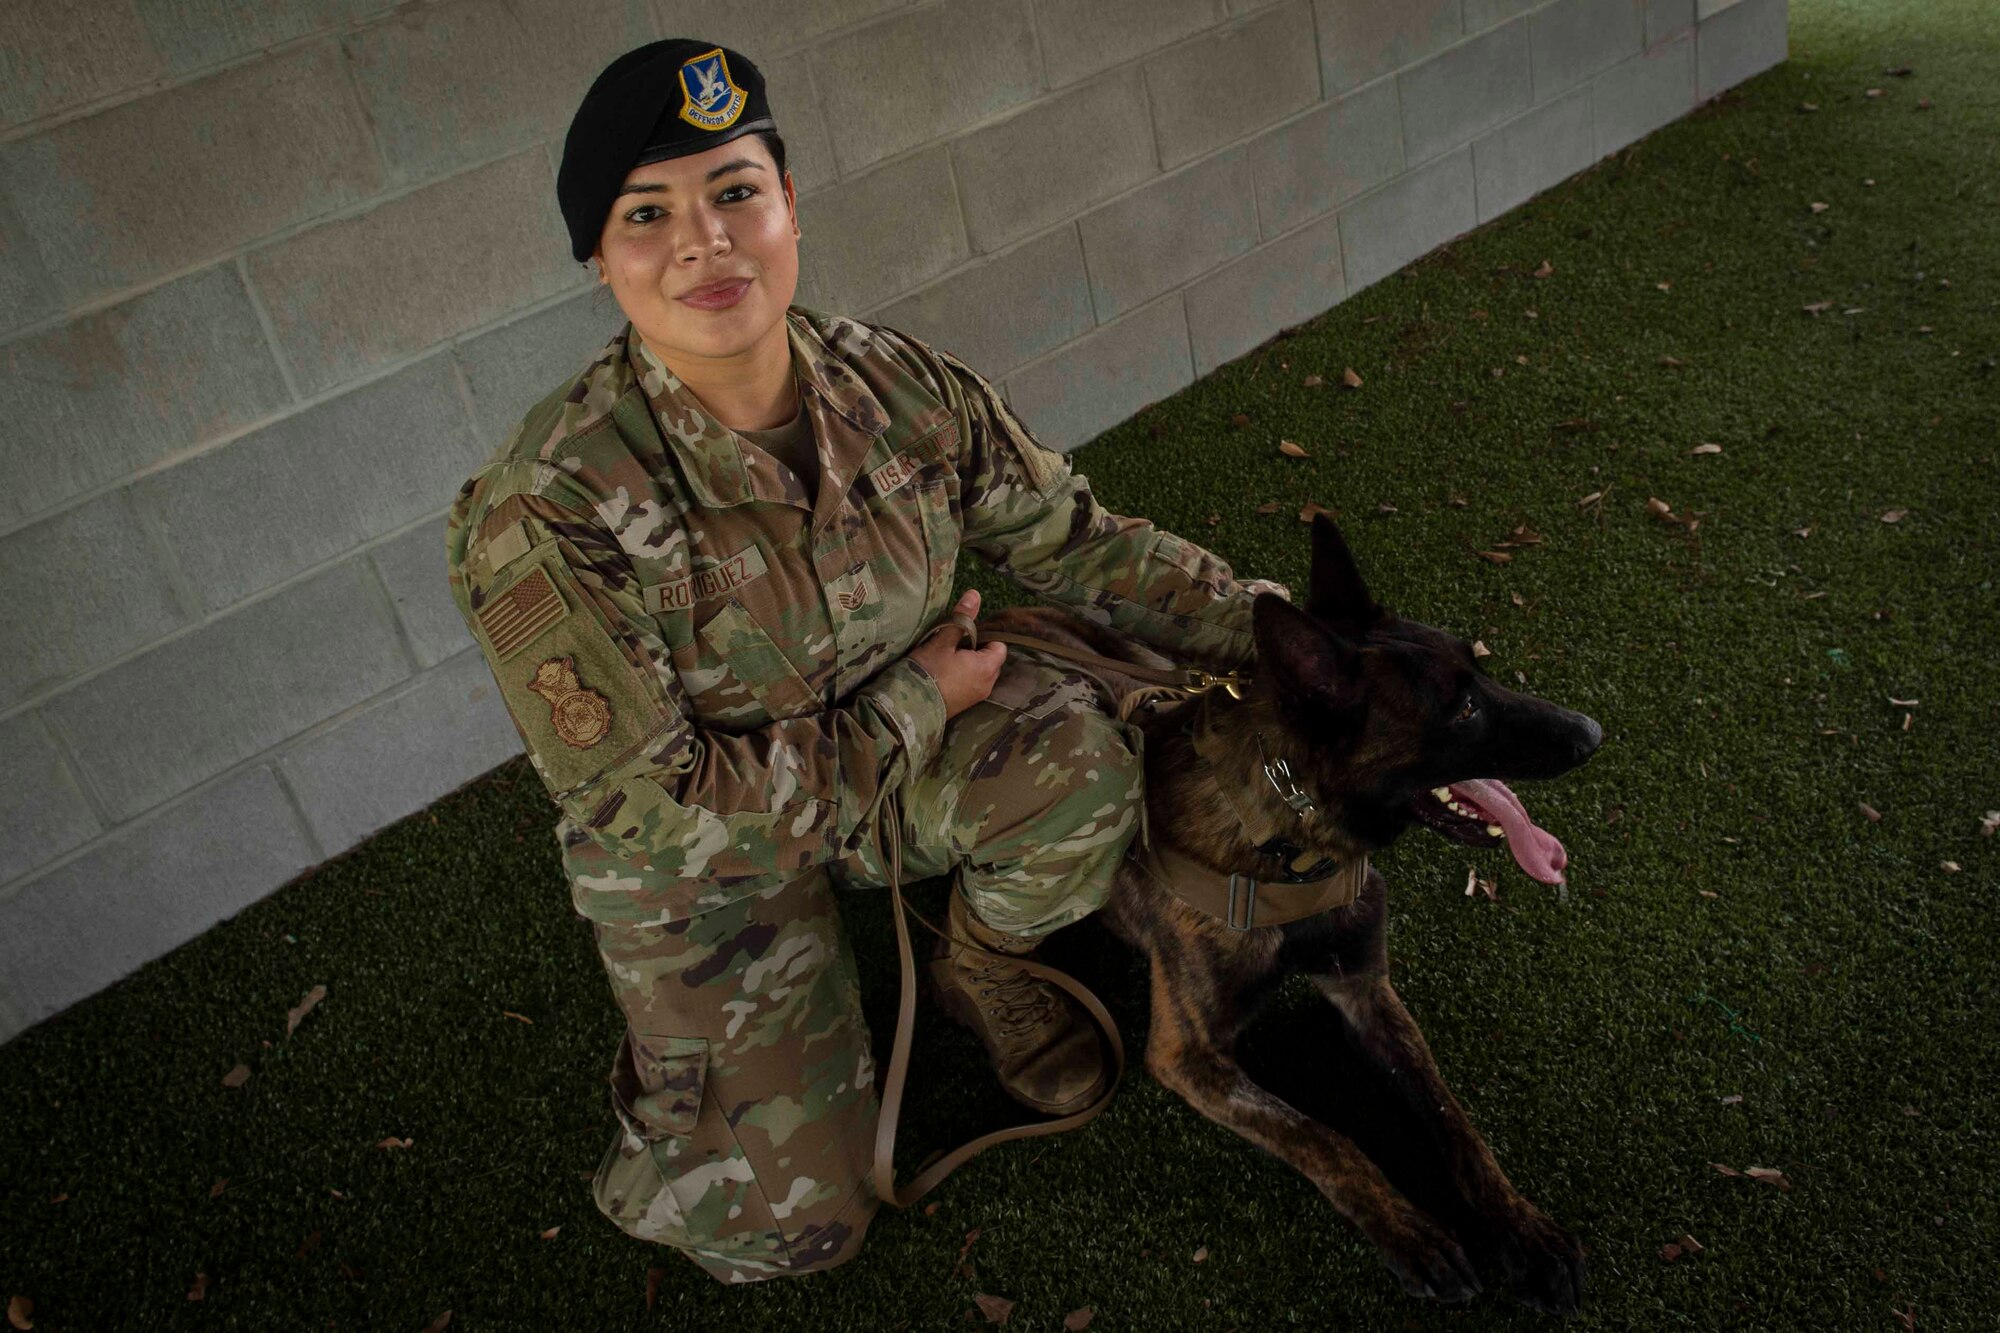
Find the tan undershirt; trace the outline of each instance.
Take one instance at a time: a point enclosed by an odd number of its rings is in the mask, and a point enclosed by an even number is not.
[[[805,489],[809,500],[815,503],[819,474],[819,460],[810,421],[804,411],[801,396],[798,410],[792,420],[780,426],[765,430],[739,430],[735,432],[780,460],[799,478]]]

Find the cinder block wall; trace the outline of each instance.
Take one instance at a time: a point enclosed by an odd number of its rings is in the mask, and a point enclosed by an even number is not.
[[[659,36],[696,35],[740,48],[764,66],[801,195],[803,304],[894,323],[953,351],[994,379],[1044,442],[1065,450],[1786,57],[1786,0],[419,0],[309,0],[253,6],[219,0],[11,0],[0,46],[0,572],[12,596],[0,649],[0,1039],[67,1006],[519,751],[519,742],[445,590],[441,517],[456,487],[532,401],[562,381],[623,319],[568,255],[552,188],[566,120],[595,72],[624,49]]]

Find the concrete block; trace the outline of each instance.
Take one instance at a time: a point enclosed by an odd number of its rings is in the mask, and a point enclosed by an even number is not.
[[[1546,103],[1583,84],[1600,72],[1642,51],[1645,46],[1645,0],[1557,0],[1536,11],[1530,19],[1534,96],[1537,103]]]
[[[1459,42],[1463,32],[1460,0],[1313,0],[1322,68],[1322,95],[1329,98],[1419,62]]]
[[[5,41],[0,44],[0,129],[6,129],[132,89],[167,74],[167,65],[146,38],[133,0],[101,0],[86,4],[71,0],[14,0],[8,7]]]
[[[420,667],[429,669],[475,644],[450,594],[447,579],[444,512],[426,517],[406,532],[374,548],[370,554],[411,644]]]
[[[34,1024],[101,990],[267,895],[319,859],[271,770],[259,764],[229,776],[137,826],[121,830],[81,856],[35,880],[0,902],[0,971],[22,1023]]]
[[[1183,43],[1148,59],[1144,64],[1162,168],[1173,167],[1249,135],[1319,101],[1320,87],[1312,13],[1308,0],[1295,0],[1234,24],[1210,30],[1197,40]]]
[[[487,454],[467,422],[448,355],[440,355],[143,479],[133,487],[139,503],[155,513],[186,576],[208,611],[220,609],[441,507]]]
[[[1240,147],[1194,163],[1081,216],[1079,224],[1098,320],[1104,323],[1254,247],[1258,239],[1253,176],[1247,151]]]
[[[1010,407],[1043,445],[1066,453],[1154,402],[1165,399],[1193,382],[1194,376],[1181,295],[1172,292],[1070,344],[1012,375],[1004,386]]]
[[[1393,76],[1351,92],[1265,133],[1250,144],[1259,220],[1263,235],[1278,236],[1399,174],[1404,168],[1400,101]]]
[[[5,884],[96,837],[103,830],[42,721],[30,711],[0,721],[0,884]]]
[[[150,41],[175,74],[188,74],[313,33],[348,27],[403,4],[408,0],[284,0],[280,3],[246,3],[242,0],[135,0]],[[91,0],[92,9],[102,0]]]
[[[483,653],[472,648],[291,747],[279,764],[326,855],[336,855],[523,751],[523,742],[505,706]]]
[[[993,257],[961,268],[916,293],[879,310],[872,318],[949,352],[996,383],[1021,365],[1092,329],[1094,320],[1080,242],[1074,225],[1064,225]]]
[[[885,19],[849,35],[831,38],[811,54],[813,71],[835,158],[845,176],[907,149],[938,139],[1033,98],[1042,87],[1027,0],[947,0]]]
[[[1212,27],[1218,17],[1214,0],[1099,0],[1081,5],[1073,0],[1034,0],[1034,16],[1049,87],[1058,89]]]
[[[654,38],[647,0],[454,0],[444,4],[406,7],[342,39],[394,184],[407,186],[549,139],[560,141],[577,106],[597,74],[617,56]]]
[[[1345,280],[1348,298],[1476,225],[1472,148],[1468,145],[1409,172],[1376,191],[1351,203],[1340,215]]]
[[[65,124],[28,139],[0,145],[0,195],[10,197],[39,248],[63,304],[76,304],[227,254],[263,235],[362,200],[382,187],[382,172],[368,127],[336,44],[328,40],[246,64]]]
[[[35,323],[53,313],[59,306],[58,296],[44,260],[11,200],[4,191],[0,191],[0,336]]]
[[[792,174],[797,193],[801,196],[834,183],[839,175],[806,53],[799,53],[767,63],[758,62],[766,77],[766,93],[786,149],[786,169]]]
[[[72,743],[72,756],[113,819],[127,820],[402,680],[412,673],[381,590],[364,561],[348,560],[282,594],[249,605],[112,668],[53,700],[42,710]]]
[[[1473,155],[1478,223],[1482,224],[1505,213],[1549,187],[1589,167],[1597,158],[1592,117],[1592,89],[1588,84],[1528,112],[1473,143]]]
[[[128,302],[0,348],[0,416],[9,426],[0,448],[0,524],[14,523],[64,503],[76,495],[135,472],[172,453],[267,416],[292,402],[272,352],[234,264],[224,264],[175,280]]]
[[[1405,162],[1412,167],[1468,142],[1533,105],[1529,20],[1519,19],[1473,38],[1397,76],[1403,116]]]
[[[872,308],[938,277],[970,255],[954,193],[948,151],[940,144],[821,191],[800,204],[800,277],[794,303],[829,313],[847,314]]]
[[[453,352],[464,371],[473,399],[475,426],[480,445],[489,452],[499,448],[530,407],[581,371],[627,319],[608,287],[593,285],[579,294],[459,344]]]
[[[1710,16],[1704,15],[1697,30],[1697,102],[1703,102],[1785,60],[1788,55],[1788,0],[1739,0],[1735,4]]]
[[[84,671],[132,651],[180,626],[186,620],[141,528],[125,491],[112,491],[0,539],[0,570],[9,591],[6,634],[0,636],[0,708],[40,693]]]
[[[552,191],[547,191],[543,155],[538,148],[429,185],[358,216],[322,225],[250,254],[245,262],[301,391],[312,395],[424,350],[456,334],[574,286],[580,278]]]
[[[1546,4],[1549,0],[1463,0],[1463,31],[1466,36],[1476,35],[1520,15],[1528,13]]]
[[[1696,0],[1646,0],[1646,45],[1650,47],[1691,29],[1697,21]]]
[[[990,251],[1047,228],[1158,174],[1159,168],[1142,72],[1136,65],[1092,79],[1072,91],[1044,99],[999,122],[965,134],[951,143],[950,150],[971,245],[976,252]]]
[[[1697,0],[1697,18],[1698,22],[1704,22],[1713,15],[1738,4],[1741,0]]]
[[[1695,106],[1695,31],[1688,30],[1601,74],[1592,83],[1595,155],[1601,159],[1684,115]]]
[[[901,8],[907,8],[912,0],[758,0],[754,3],[716,4],[709,0],[656,0],[657,27],[662,36],[698,36],[747,55],[763,70],[769,71],[771,59],[814,45],[821,37]]]
[[[1344,287],[1338,217],[1329,216],[1267,244],[1192,284],[1184,294],[1195,376],[1200,377],[1255,348],[1283,328],[1310,320],[1343,299]]]

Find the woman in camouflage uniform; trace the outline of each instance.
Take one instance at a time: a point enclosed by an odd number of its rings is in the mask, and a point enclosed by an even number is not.
[[[1059,660],[995,643],[966,652],[946,617],[961,545],[1043,598],[1219,669],[1247,663],[1254,592],[1213,555],[1142,520],[1106,513],[1064,457],[1038,445],[987,381],[950,355],[889,328],[792,306],[798,272],[796,195],[758,70],[738,52],[679,38],[629,51],[599,75],[571,123],[557,187],[575,258],[594,262],[629,321],[582,371],[537,403],[457,495],[446,531],[451,587],[551,798],[574,907],[590,922],[627,1027],[610,1078],[620,1129],[596,1176],[598,1205],[627,1232],[679,1248],[721,1281],[746,1281],[831,1267],[855,1253],[878,1202],[868,1176],[877,1104],[868,1034],[832,888],[884,885],[874,822],[890,792],[899,794],[904,880],[952,874],[951,934],[1014,957],[1101,905],[1143,815],[1140,731],[1103,713],[1086,678]],[[942,949],[929,970],[948,1009],[980,1035],[1009,1094],[1045,1115],[1074,1112],[1104,1091],[1106,1072],[1097,1034],[1068,996],[1007,962]]]

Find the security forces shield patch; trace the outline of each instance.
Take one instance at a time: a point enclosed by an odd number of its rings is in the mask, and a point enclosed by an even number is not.
[[[684,94],[684,105],[680,112],[681,119],[705,130],[720,130],[733,124],[740,116],[747,102],[747,92],[732,81],[722,49],[718,47],[684,62],[679,71]]]

